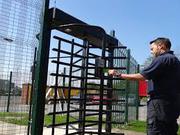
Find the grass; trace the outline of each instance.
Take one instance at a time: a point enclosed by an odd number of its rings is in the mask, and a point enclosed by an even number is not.
[[[22,113],[6,112],[0,112],[0,121],[1,121],[13,124],[22,125],[27,126],[28,124],[28,113]],[[56,115],[56,123],[60,124],[61,123],[65,123],[67,118],[66,115]],[[51,116],[45,115],[44,121],[44,125],[47,126],[53,123],[52,122],[53,117]],[[87,117],[86,120],[95,120],[99,121],[98,120],[96,117]],[[77,121],[75,118],[70,118],[69,120],[70,122]]]
[[[1,121],[13,124],[22,125],[27,126],[28,124],[28,113],[21,113],[5,112],[0,112],[0,121]],[[119,126],[118,127],[114,126],[112,127],[115,128],[119,128],[121,129],[134,131],[139,132],[144,132],[145,134],[146,130],[146,122],[144,121],[130,121],[128,124]],[[56,123],[65,123],[66,121],[66,115],[60,115],[56,116]],[[44,121],[44,125],[47,126],[51,124],[52,122],[52,116],[45,115]],[[97,120],[98,122],[98,118],[96,117],[87,117],[86,120]],[[72,122],[77,120],[76,119],[70,118],[71,123]],[[178,133],[179,135],[180,133],[180,127]]]
[[[144,121],[130,121],[128,124],[120,126],[119,128],[121,129],[134,131],[138,132],[142,132],[146,133],[146,122]],[[178,134],[180,134],[180,125],[179,127]]]
[[[0,121],[1,121],[13,124],[22,125],[28,125],[28,113],[20,113],[6,112],[0,112]]]
[[[65,123],[66,121],[66,117],[67,119],[66,115],[61,115],[63,116],[56,116],[56,123],[60,124],[61,123]],[[51,124],[52,124],[52,116],[50,116],[46,115],[44,121],[44,125],[47,126]],[[93,121],[94,120],[98,121],[97,117],[87,117],[86,120]],[[72,118],[70,117],[69,121],[72,122],[77,121],[77,119],[76,118]]]
[[[124,125],[122,125],[119,127],[120,129],[129,130],[140,132],[146,132],[146,122],[142,121],[130,121],[128,124]]]

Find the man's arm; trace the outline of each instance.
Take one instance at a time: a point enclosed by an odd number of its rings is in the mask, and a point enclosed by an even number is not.
[[[122,74],[119,76],[123,79],[130,80],[147,80],[139,73],[135,73],[137,74]]]
[[[110,70],[108,71],[109,75],[111,75],[119,77],[123,79],[130,80],[146,80],[146,78],[144,78],[144,76],[139,73],[133,74],[123,74],[119,73],[115,70]]]

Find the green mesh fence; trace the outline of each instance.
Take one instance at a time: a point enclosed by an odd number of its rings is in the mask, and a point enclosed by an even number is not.
[[[1,15],[0,24],[0,134],[6,135],[19,134],[27,134],[27,130],[29,107],[30,97],[31,83],[31,79],[32,75],[31,68],[33,63],[34,53],[35,48],[38,44],[38,40],[36,36],[40,31],[40,22],[42,6],[42,0],[0,0],[0,17]]]
[[[138,81],[134,81],[130,80],[129,83],[129,85],[127,89],[128,91],[128,120],[136,120],[138,116],[138,106],[139,102],[138,99],[139,101],[138,88]],[[133,57],[130,57],[129,62],[129,73],[137,73],[138,71],[138,65],[136,61]]]
[[[123,101],[116,103],[118,104],[113,105],[113,110],[123,111],[124,113],[113,113],[112,119],[115,121],[119,122],[123,122],[125,121],[125,111],[126,109],[125,107],[126,103],[125,105],[126,98],[125,100],[126,86],[126,81],[124,80],[116,80],[112,83],[114,84],[113,87],[118,89],[122,89],[119,91],[114,91],[113,95],[116,96],[117,100],[118,99]],[[128,50],[119,48],[114,50],[114,56],[119,57],[127,57],[127,51]],[[114,62],[114,67],[127,67],[127,59],[115,59]],[[122,73],[126,73],[126,70],[119,70],[118,72]]]
[[[121,102],[119,102],[113,106],[113,110],[119,110],[125,112],[121,114],[115,113],[114,112],[112,119],[113,119],[118,122],[127,122],[130,120],[136,120],[138,116],[138,82],[136,81],[118,80],[115,80],[113,83],[113,87],[115,88],[122,89],[119,91],[114,91],[114,95],[115,95],[117,99],[121,100]],[[130,50],[119,48],[114,50],[114,56],[119,57],[126,57],[126,59],[118,59],[114,60],[114,67],[126,67],[126,69],[124,70],[120,70],[117,72],[124,73],[137,73],[138,69],[138,64],[135,59],[131,56],[130,51]],[[122,44],[118,45],[121,46],[121,45]],[[118,126],[117,124],[116,126]]]

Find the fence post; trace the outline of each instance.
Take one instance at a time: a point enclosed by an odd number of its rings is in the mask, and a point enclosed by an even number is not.
[[[7,108],[7,112],[9,112],[10,98],[11,94],[10,96],[11,92],[11,88],[12,78],[12,70],[10,73],[9,85],[8,92],[8,99]]]
[[[139,116],[139,81],[137,81],[136,84],[136,91],[137,89],[136,94],[136,120],[138,120]],[[138,74],[140,71],[140,67],[138,63],[137,67],[138,68],[136,69]]]
[[[106,117],[106,132],[110,134],[112,129],[112,123],[109,122],[112,121],[112,112],[107,112]],[[110,48],[109,49],[108,57],[111,59],[108,61],[108,67],[113,67],[113,63],[114,49]],[[113,86],[113,81],[111,76],[108,80],[107,84],[109,88],[112,88]],[[108,90],[107,93],[107,97],[111,99],[112,99],[113,95],[114,97],[113,92],[113,90]],[[108,103],[107,106],[107,110],[112,110],[112,103]],[[111,31],[110,35],[115,38],[115,31],[113,31],[115,30]]]
[[[51,34],[48,15],[49,5],[49,0],[44,0],[44,4],[43,19],[41,26],[41,28],[39,44],[37,56],[37,63],[35,71],[35,84],[33,97],[33,101],[32,120],[32,126],[31,135],[42,135],[43,133],[44,118],[45,102],[46,87],[47,79],[48,64],[49,56],[50,40],[50,36]]]
[[[30,96],[29,100],[30,98],[29,105],[30,105],[29,109],[29,113],[28,118],[29,116],[28,121],[28,126],[27,135],[31,134],[30,133],[30,127],[32,120],[31,122],[32,116],[32,98],[34,90],[34,82],[35,78],[34,75],[35,77],[35,72],[36,58],[37,47],[35,47],[34,54],[33,66],[31,67],[32,69],[31,68],[32,77],[31,81],[32,85],[31,83],[30,95],[28,96]]]
[[[128,123],[128,106],[129,92],[129,80],[126,80],[126,94],[125,92],[126,98],[126,106],[125,109],[126,107],[125,112],[125,122]],[[127,74],[131,73],[130,72],[130,57],[131,59],[130,49],[128,49],[127,52]]]

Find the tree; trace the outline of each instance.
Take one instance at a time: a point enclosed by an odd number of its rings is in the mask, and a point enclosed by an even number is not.
[[[153,59],[153,56],[149,56],[145,61],[143,64],[142,66],[141,64],[140,70],[144,69],[145,67],[149,66]]]

